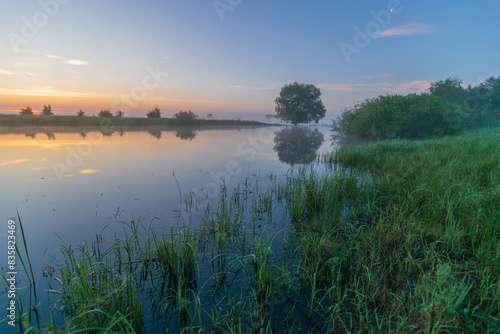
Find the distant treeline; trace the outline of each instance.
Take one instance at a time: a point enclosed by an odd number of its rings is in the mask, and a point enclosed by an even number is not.
[[[180,111],[174,114],[174,118],[179,123],[186,125],[194,123],[197,118],[198,120],[199,116],[190,110],[188,111]],[[125,115],[124,111],[118,110],[113,114],[109,109],[104,109],[99,112],[97,116],[101,118],[123,118]],[[147,112],[146,117],[152,119],[161,119],[161,111],[157,106]],[[32,108],[28,106],[20,109],[19,114],[25,116],[31,116],[35,115]],[[54,116],[50,103],[49,105],[44,105],[43,111],[40,114],[40,116]],[[75,115],[80,118],[86,116],[84,111],[80,109]],[[213,114],[208,114],[207,119],[213,118]]]
[[[447,78],[446,80],[433,82],[428,92],[417,94],[380,96],[376,98],[368,99],[349,108],[345,109],[341,116],[333,124],[333,130],[342,133],[371,137],[386,138],[420,138],[455,133],[491,122],[500,120],[500,78],[491,76],[477,86],[464,88],[460,79],[456,78]]]
[[[23,116],[4,114],[0,114],[0,127],[14,127],[37,126],[73,126],[92,127],[127,126],[172,126],[187,125],[192,126],[215,125],[226,126],[231,125],[246,126],[263,125],[264,123],[253,121],[229,120],[199,119],[197,118],[191,119],[187,114],[187,119],[182,117],[178,118],[143,118],[121,117],[86,117],[55,115],[48,117],[37,115],[23,115]]]

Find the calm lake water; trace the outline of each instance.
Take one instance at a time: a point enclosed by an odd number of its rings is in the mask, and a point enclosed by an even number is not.
[[[188,197],[201,208],[210,200],[216,200],[222,184],[230,189],[246,182],[271,175],[282,177],[294,166],[307,164],[315,161],[316,154],[332,152],[333,148],[329,127],[295,127],[272,126],[257,128],[181,128],[168,130],[150,129],[146,131],[101,132],[88,130],[78,132],[61,129],[32,129],[11,131],[0,135],[0,216],[5,222],[0,233],[0,246],[6,248],[8,218],[17,217],[17,210],[23,223],[35,277],[41,277],[45,265],[52,265],[62,239],[67,244],[80,244],[91,241],[106,225],[107,234],[120,233],[123,228],[121,222],[128,222],[134,217],[142,217],[143,221],[156,221],[159,227],[168,229],[173,226],[196,224],[197,211],[189,215],[180,210],[180,202]],[[4,255],[0,261],[1,266],[8,264]],[[4,306],[8,298],[2,298],[0,305]]]

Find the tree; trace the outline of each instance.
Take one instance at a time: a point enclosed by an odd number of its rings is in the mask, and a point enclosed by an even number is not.
[[[478,86],[476,90],[475,95],[478,99],[483,100],[487,103],[489,103],[491,108],[496,109],[496,110],[500,109],[500,77],[495,77],[491,76]]]
[[[195,114],[190,110],[188,111],[180,111],[173,116],[182,124],[189,124],[194,122],[194,121],[198,116]]]
[[[160,139],[162,138],[162,132],[161,130],[151,129],[147,131],[151,136],[159,140]]]
[[[286,85],[281,89],[280,96],[275,99],[276,105],[275,109],[276,117],[282,119],[284,122],[296,125],[300,123],[310,123],[314,120],[317,124],[326,114],[326,109],[320,98],[321,94],[320,90],[315,86],[311,84],[295,83]]]
[[[116,117],[120,118],[124,116],[124,113],[120,110],[118,110],[115,114]]]
[[[290,165],[310,163],[316,159],[317,152],[324,141],[324,136],[317,128],[313,130],[308,127],[287,127],[275,133],[274,143],[275,143],[274,149],[277,153],[280,161]]]
[[[83,117],[84,115],[84,111],[81,110],[81,109],[77,112],[77,116],[79,117]]]
[[[182,140],[187,140],[191,141],[196,137],[197,133],[197,132],[190,128],[183,128],[185,129],[180,129],[174,132],[175,136],[176,137]]]
[[[467,96],[467,92],[462,86],[462,80],[458,78],[454,77],[455,78],[448,78],[443,81],[442,80],[431,83],[430,91],[431,95],[437,96],[443,98],[449,102],[454,103],[461,105],[464,103],[464,100]]]
[[[45,104],[42,112],[41,115],[45,116],[49,116],[53,115],[53,112],[51,111],[51,107],[49,104],[47,107]]]
[[[23,115],[33,115],[33,112],[31,107],[27,107],[25,108],[21,108],[20,110],[20,114]]]
[[[159,108],[157,107],[155,107],[155,108],[151,110],[146,114],[147,118],[161,118],[161,113]]]
[[[104,117],[108,118],[113,117],[112,113],[107,109],[103,110],[101,110],[98,114],[99,117]]]

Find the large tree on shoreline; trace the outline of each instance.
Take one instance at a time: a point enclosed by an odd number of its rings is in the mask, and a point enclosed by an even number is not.
[[[314,85],[295,82],[292,84],[287,84],[281,89],[280,96],[275,99],[276,105],[275,110],[277,118],[279,118],[285,122],[295,125],[302,123],[309,123],[314,122],[318,123],[326,114],[326,109],[321,99],[321,91]]]

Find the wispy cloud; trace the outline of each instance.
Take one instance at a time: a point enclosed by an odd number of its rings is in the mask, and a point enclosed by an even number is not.
[[[89,62],[83,60],[75,59],[71,59],[56,55],[50,54],[48,54],[44,55],[48,58],[60,60],[64,62],[65,63],[72,65],[80,66],[89,64]]]
[[[155,96],[152,96],[150,97],[152,101],[172,102],[190,102],[197,103],[195,102],[204,103],[219,103],[222,101],[214,100],[208,100],[188,99],[183,99],[171,98],[167,98]]]
[[[32,74],[34,73],[24,71],[23,73],[30,76],[35,76],[35,74]]]
[[[239,85],[229,85],[229,87],[234,88],[241,88],[241,86]]]
[[[10,71],[0,68],[0,74],[9,75],[16,75],[16,73],[11,71]]]
[[[89,62],[75,59],[70,59],[63,61],[68,64],[79,66],[85,65],[89,64]]]
[[[436,32],[437,31],[427,24],[419,23],[414,24],[409,24],[403,25],[382,31],[373,37],[376,39],[386,37],[395,36],[412,35],[416,34]]]
[[[426,89],[430,87],[430,82],[421,80],[414,81],[403,83],[394,83],[388,82],[368,84],[363,83],[349,84],[318,84],[317,87],[325,90],[340,91],[350,91],[354,92],[363,91],[398,92],[404,92],[421,91]]]
[[[5,166],[19,164],[25,162],[30,161],[30,159],[16,159],[18,160],[14,160],[3,162],[0,163],[0,166]]]
[[[85,170],[81,170],[77,173],[86,175],[93,174],[101,172],[99,170],[91,169],[83,169]]]
[[[85,170],[81,170],[74,174],[66,174],[62,176],[65,178],[74,177],[78,175],[89,175],[97,173],[99,173],[102,171],[91,169],[83,169]]]
[[[261,90],[271,90],[280,89],[286,84],[279,82],[271,82],[273,83],[269,83],[262,86],[256,86],[252,87],[252,89]]]

